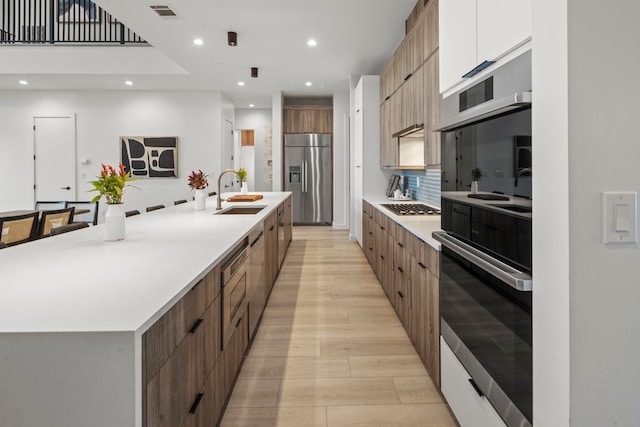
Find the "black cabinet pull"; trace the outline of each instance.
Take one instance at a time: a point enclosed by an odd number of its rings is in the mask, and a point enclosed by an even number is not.
[[[370,235],[374,235],[373,234],[370,230],[369,233]]]
[[[380,255],[380,257],[383,261],[384,260],[384,256],[382,255]]]
[[[404,298],[404,296],[402,292],[398,291],[397,290],[398,295],[402,298]]]
[[[391,96],[387,96],[385,99],[385,101],[389,100]]]
[[[382,226],[379,227],[381,228],[379,229],[384,230],[384,227]]]
[[[418,263],[418,267],[419,265],[422,269],[426,269],[426,267],[423,263],[419,262]]]
[[[369,247],[369,250],[372,251],[372,249],[373,248]]]
[[[274,225],[272,225],[269,230],[270,231],[272,231],[274,229]]]
[[[404,248],[404,245],[402,243],[398,242],[397,241],[398,246],[402,248]]]
[[[480,397],[482,397],[485,395],[476,383],[472,378],[469,378],[468,380],[476,392]]]
[[[243,318],[241,317],[236,324],[235,328],[236,327],[237,328],[240,324],[242,322]]]
[[[398,271],[401,271],[399,272],[404,273],[403,269],[401,267],[397,267]]]
[[[198,393],[189,411],[190,414],[195,414],[200,403],[204,395],[204,393]]]
[[[410,77],[411,79],[412,73],[408,74],[404,79],[404,81],[407,81]]]
[[[203,320],[204,319],[200,318],[196,320],[196,321],[192,326],[189,331],[189,333],[194,334],[203,322]]]

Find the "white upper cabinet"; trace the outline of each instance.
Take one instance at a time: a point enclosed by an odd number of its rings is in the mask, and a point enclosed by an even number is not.
[[[531,37],[531,0],[477,0],[477,31],[478,63],[488,60],[495,60],[503,54]]]
[[[476,26],[476,0],[447,0],[439,2],[439,31],[440,89],[441,93],[459,81],[463,75],[477,65]]]
[[[464,75],[485,61],[495,61],[509,51],[531,38],[531,0],[449,0],[440,3],[439,12],[440,64],[440,93],[445,92],[461,81]]]

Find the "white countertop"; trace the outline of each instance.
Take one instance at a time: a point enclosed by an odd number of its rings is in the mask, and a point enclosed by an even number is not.
[[[509,197],[509,200],[485,200],[468,197],[470,192],[462,191],[452,192],[442,192],[442,197],[451,200],[458,202],[481,207],[505,214],[531,220],[532,218],[532,213],[520,212],[516,212],[506,209],[499,208],[502,205],[516,205],[531,208],[532,206],[532,200],[516,197],[504,195],[505,197]],[[493,194],[491,193],[484,193],[482,192],[478,194]]]
[[[222,203],[223,208],[234,205],[247,206],[267,206],[256,215],[214,215],[217,197],[208,197],[205,211],[194,211],[194,202],[169,207],[126,219],[126,240],[106,243],[104,224],[0,250],[0,333],[41,332],[110,332],[120,331],[143,332],[179,299],[225,256],[228,251],[282,202],[291,193],[285,192],[265,193],[263,199],[249,203]]]
[[[440,243],[433,239],[432,232],[441,230],[441,224],[440,215],[417,215],[405,216],[397,215],[386,208],[379,205],[389,203],[399,203],[414,204],[419,203],[429,205],[426,203],[413,200],[409,201],[396,201],[381,197],[372,197],[368,196],[363,199],[378,209],[383,213],[434,248],[440,251]]]

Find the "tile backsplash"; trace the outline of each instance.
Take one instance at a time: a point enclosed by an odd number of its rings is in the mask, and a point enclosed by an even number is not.
[[[440,208],[441,201],[440,197],[441,193],[441,173],[440,169],[429,169],[425,170],[402,170],[400,175],[408,177],[408,186],[412,197],[416,200],[434,207]],[[418,178],[419,180],[419,188],[418,185]]]

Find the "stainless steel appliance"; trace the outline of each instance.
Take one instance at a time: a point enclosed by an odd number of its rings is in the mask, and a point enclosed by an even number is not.
[[[292,191],[293,224],[331,224],[333,208],[332,203],[332,147],[331,134],[286,134],[284,159],[285,191]]]
[[[532,213],[530,205],[509,196],[531,197],[531,55],[529,51],[508,62],[476,84],[444,98],[441,104],[442,158],[442,231],[433,233],[433,237],[441,243],[440,294],[441,336],[471,377],[468,386],[486,398],[509,427],[525,427],[533,425],[532,394],[532,288],[531,235]],[[475,166],[483,172],[479,185],[481,193],[467,195]],[[454,374],[447,378],[444,373],[441,379],[443,386],[455,383]],[[492,200],[512,203],[487,202]]]
[[[266,301],[265,262],[265,256],[264,233],[263,224],[261,223],[251,231],[249,236],[250,246],[249,264],[247,277],[248,299],[249,329],[249,337],[253,336]]]
[[[478,249],[442,232],[435,232],[434,236],[441,244],[440,293],[441,335],[471,377],[470,384],[480,396],[484,395],[509,427],[525,427],[533,425],[532,392],[532,279],[529,275],[495,259]],[[448,380],[443,376],[443,383]]]
[[[428,206],[423,204],[417,203],[391,203],[389,204],[382,204],[380,205],[391,211],[397,215],[429,215],[440,215],[440,210]]]
[[[531,132],[532,115],[531,90],[531,52],[526,52],[493,71],[490,75],[472,86],[451,94],[442,100],[441,105],[442,159],[442,178],[441,187],[442,191],[469,191],[472,180],[471,171],[477,167],[482,171],[482,176],[478,183],[480,191],[531,197],[532,193],[531,178],[531,151],[532,147]]]
[[[245,238],[240,244],[235,247],[231,253],[222,264],[221,278],[222,288],[222,348],[225,348],[236,326],[241,320],[247,304],[247,273],[246,262],[248,258],[248,238]]]

